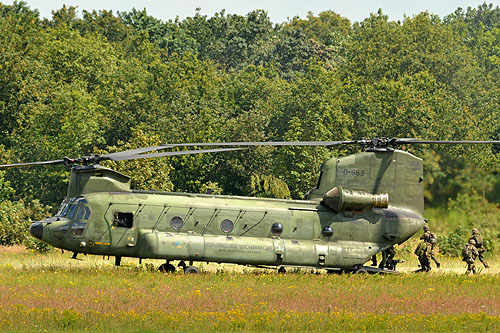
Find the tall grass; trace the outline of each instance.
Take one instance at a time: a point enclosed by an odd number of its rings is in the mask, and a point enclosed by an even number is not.
[[[494,274],[471,276],[453,273],[443,274],[403,274],[396,276],[318,274],[309,270],[300,270],[280,276],[273,271],[242,269],[234,270],[229,266],[219,270],[204,266],[206,273],[196,276],[177,273],[170,275],[147,271],[148,265],[137,265],[137,261],[127,259],[124,267],[114,267],[111,262],[98,257],[86,257],[80,261],[71,260],[69,254],[52,253],[48,255],[37,255],[31,252],[0,252],[0,330],[56,330],[60,329],[83,330],[272,330],[395,330],[500,330],[500,277]],[[443,266],[456,265],[465,271],[459,263],[444,261]],[[157,260],[146,263],[157,265]]]

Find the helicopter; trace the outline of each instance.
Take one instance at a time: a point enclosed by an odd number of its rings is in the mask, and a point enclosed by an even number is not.
[[[28,230],[32,236],[57,248],[73,252],[73,259],[79,254],[115,256],[115,265],[120,266],[122,257],[166,260],[158,269],[167,273],[177,271],[172,262],[177,261],[185,273],[200,273],[194,262],[229,263],[266,268],[279,267],[278,272],[286,272],[286,267],[304,267],[335,272],[374,273],[390,273],[396,271],[391,269],[363,266],[371,257],[407,240],[426,224],[424,217],[424,184],[422,159],[396,147],[413,144],[499,144],[500,141],[429,141],[410,138],[363,139],[347,141],[253,142],[201,143],[182,143],[140,148],[114,153],[56,160],[0,165],[0,169],[6,168],[61,164],[72,165],[67,193],[55,216],[33,223]],[[319,146],[360,145],[365,151],[351,155],[327,159],[321,166],[317,185],[308,192],[304,200],[300,200],[136,190],[132,189],[130,177],[99,164],[105,160],[117,161],[191,154],[214,153],[246,149],[252,146]],[[222,148],[158,152],[171,147],[224,147]]]

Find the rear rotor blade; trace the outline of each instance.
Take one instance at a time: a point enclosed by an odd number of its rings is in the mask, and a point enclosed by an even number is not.
[[[448,140],[421,140],[410,138],[404,138],[400,139],[396,139],[393,144],[448,144],[452,145],[469,144],[500,144],[500,141],[496,140],[489,141],[485,140]]]

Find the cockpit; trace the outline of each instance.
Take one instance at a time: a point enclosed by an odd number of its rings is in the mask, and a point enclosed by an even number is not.
[[[66,202],[63,202],[60,207],[56,216],[56,217],[63,218],[70,220],[73,220],[73,223],[60,226],[55,229],[53,234],[55,238],[62,239],[65,235],[68,229],[70,229],[70,235],[76,237],[81,236],[85,230],[89,219],[91,214],[90,208],[87,206],[88,202],[84,197],[75,197]]]

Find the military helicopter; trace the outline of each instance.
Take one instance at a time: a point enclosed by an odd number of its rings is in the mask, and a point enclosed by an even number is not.
[[[341,272],[388,272],[388,269],[363,266],[372,256],[394,245],[403,243],[424,226],[424,188],[422,159],[395,147],[411,144],[499,144],[500,141],[430,141],[400,138],[378,138],[347,141],[194,143],[165,145],[141,148],[115,153],[47,161],[0,165],[0,169],[5,168],[61,164],[72,165],[67,194],[55,216],[32,224],[29,230],[31,235],[57,248],[74,252],[73,259],[80,253],[115,257],[115,265],[119,266],[123,257],[132,257],[142,259],[162,259],[167,261],[158,268],[165,272],[174,272],[177,268],[171,263],[178,260],[185,273],[200,273],[194,262],[230,263],[262,267],[279,267],[279,272],[284,272],[286,266],[305,267]],[[224,152],[264,145],[271,146],[317,146],[360,145],[365,151],[353,155],[328,159],[322,164],[316,188],[311,189],[304,200],[294,200],[136,190],[130,189],[130,177],[98,164],[106,160],[118,161],[189,154]],[[159,152],[170,147],[227,147],[198,150]]]

